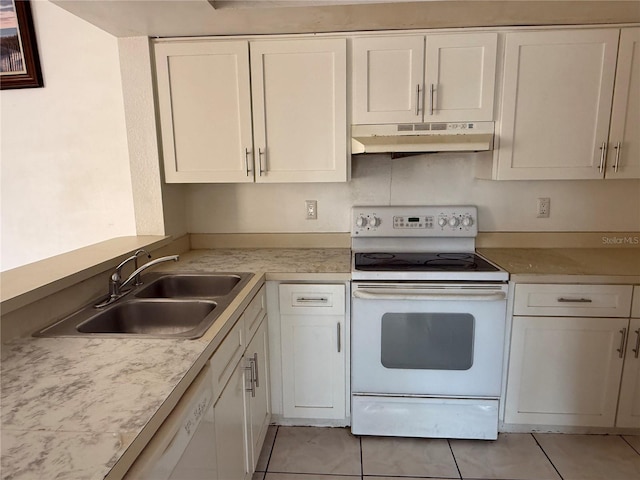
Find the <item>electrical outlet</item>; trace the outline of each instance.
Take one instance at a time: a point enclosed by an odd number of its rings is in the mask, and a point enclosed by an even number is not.
[[[550,197],[541,197],[537,199],[537,218],[548,218],[550,215]]]
[[[317,218],[317,201],[315,200],[307,200],[305,201],[306,213],[306,219],[311,220],[316,220]]]

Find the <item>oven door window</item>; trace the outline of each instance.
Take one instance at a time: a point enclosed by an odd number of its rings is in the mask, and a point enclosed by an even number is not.
[[[473,366],[474,316],[467,313],[387,313],[382,316],[381,329],[381,361],[383,366],[390,369],[468,370]]]

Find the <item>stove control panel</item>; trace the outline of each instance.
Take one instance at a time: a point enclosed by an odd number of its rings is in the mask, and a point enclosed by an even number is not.
[[[352,237],[477,237],[477,208],[473,206],[362,206],[352,208]]]

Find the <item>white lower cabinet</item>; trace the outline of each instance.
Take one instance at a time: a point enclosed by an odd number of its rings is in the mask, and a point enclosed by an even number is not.
[[[247,429],[248,457],[251,472],[254,472],[271,419],[270,394],[270,383],[268,363],[268,334],[266,316],[263,320],[254,337],[250,342],[245,354],[245,394],[247,407]]]
[[[348,346],[346,305],[345,298],[346,288],[344,284],[282,284],[279,288],[282,370],[282,399],[283,415],[285,419],[343,420],[348,417]]]
[[[635,285],[634,290],[632,313],[632,318],[630,318],[628,339],[626,349],[625,360],[622,378],[619,403],[616,426],[621,427],[640,428],[640,285]]]
[[[218,365],[222,377],[226,368],[232,368],[233,372],[214,406],[216,441],[216,457],[220,459],[218,463],[218,480],[238,480],[251,479],[271,420],[268,353],[268,337],[266,315],[266,298],[265,287],[262,287],[247,307],[236,325],[223,341],[212,358],[212,365]],[[237,355],[238,336],[236,332],[240,332],[243,355],[240,359]]]
[[[618,351],[622,335],[619,331],[627,326],[628,320],[619,318],[551,317],[519,317],[514,317],[511,344],[511,354],[505,415],[505,423],[584,426],[613,426],[616,413],[618,394],[623,363]]]
[[[244,400],[245,392],[244,372],[242,367],[242,363],[238,363],[230,379],[219,398],[214,407],[215,439],[215,449],[218,460],[218,480],[242,480],[250,476],[247,462],[245,438],[245,404]]]
[[[266,304],[266,290],[264,285],[251,301],[238,320],[220,344],[209,361],[128,472],[125,479],[132,480],[248,480],[252,477],[271,419],[270,385]]]
[[[640,418],[640,387],[638,362],[634,351],[640,330],[640,321],[629,320],[632,286],[558,285],[516,285],[507,386],[504,423],[512,424],[582,427],[636,427]],[[600,317],[603,309],[618,316]],[[547,311],[554,311],[554,316],[543,315]],[[533,315],[517,315],[526,310]]]

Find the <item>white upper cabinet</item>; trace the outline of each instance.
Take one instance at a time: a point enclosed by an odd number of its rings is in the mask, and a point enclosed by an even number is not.
[[[427,35],[426,40],[425,96],[424,121],[493,121],[497,47],[497,33],[474,33],[474,34]]]
[[[287,182],[339,182],[348,180],[346,81],[346,38],[260,41],[228,41],[212,40],[190,41],[162,41],[155,44],[158,98],[166,181],[190,183]]]
[[[158,103],[161,127],[166,182],[252,182],[252,133],[249,73],[249,50],[247,41],[214,42],[210,41],[191,41],[185,42],[159,43],[155,45]]]
[[[429,35],[425,36],[375,37],[354,38],[352,45],[353,99],[352,113],[352,124],[437,122],[442,121],[493,121],[497,42],[497,33],[467,33],[456,34]]]
[[[352,48],[352,73],[353,77],[352,124],[403,123],[422,122],[423,106],[419,103],[420,95],[423,90],[424,60],[424,36],[407,36],[405,37],[370,37],[353,39]]]
[[[338,182],[347,180],[346,69],[346,39],[307,39],[299,40],[251,41],[251,62],[256,180],[260,182]]]
[[[609,141],[608,157],[606,167],[606,178],[640,178],[640,28],[625,28],[621,30],[613,103]]]
[[[502,100],[497,170],[493,177],[498,179],[595,179],[603,177],[615,76],[619,29],[595,29],[510,33],[506,35]]]

